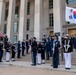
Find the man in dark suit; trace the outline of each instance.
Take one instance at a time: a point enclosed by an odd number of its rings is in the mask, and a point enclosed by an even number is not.
[[[37,38],[33,37],[33,41],[31,46],[32,48],[32,62],[33,60],[32,64],[33,62],[32,66],[36,66],[36,61],[37,49],[37,44],[36,39]]]

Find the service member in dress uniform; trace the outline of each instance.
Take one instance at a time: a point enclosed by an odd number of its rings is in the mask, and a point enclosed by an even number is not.
[[[29,48],[29,42],[30,41],[26,40],[26,54],[28,54]]]
[[[42,47],[41,41],[38,41],[37,51],[38,51],[37,55],[38,63],[36,64],[41,65],[41,59]]]
[[[14,43],[11,48],[12,50],[12,61],[15,61],[15,55],[17,51],[16,49],[16,45]]]
[[[66,36],[62,43],[64,52],[65,65],[65,69],[70,69],[71,67],[71,52],[73,51],[72,47],[73,49],[72,44],[72,42],[70,38],[69,39],[69,34],[66,34]]]
[[[17,50],[17,58],[20,58],[21,50],[21,45],[20,41],[18,41],[17,48],[18,52]]]
[[[32,66],[36,66],[36,61],[37,49],[37,44],[36,39],[37,38],[33,37],[33,41],[31,46],[32,48],[32,64],[33,62]]]
[[[0,41],[0,62],[2,62],[3,52],[3,43],[4,42]]]
[[[42,43],[42,52],[41,52],[42,64],[45,64],[45,46],[43,40]]]
[[[51,47],[51,43],[49,39],[47,39],[47,41],[45,45],[46,51],[46,60],[49,60]]]
[[[25,56],[25,53],[24,55],[25,51],[25,40],[23,40],[22,43],[22,56]]]
[[[54,35],[53,48],[52,47],[53,53],[53,68],[58,68],[59,62],[58,64],[59,60],[58,62],[59,57],[59,53],[60,43],[58,40],[56,35]]]
[[[6,62],[9,62],[10,58],[10,54],[11,48],[11,43],[8,41],[6,45]]]

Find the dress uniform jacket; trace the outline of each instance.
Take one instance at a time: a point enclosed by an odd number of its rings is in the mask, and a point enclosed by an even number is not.
[[[37,48],[38,52],[38,53],[42,53],[42,45],[40,44],[39,43]]]
[[[68,40],[64,39],[62,43],[64,52],[67,53],[74,51],[73,50],[73,46],[72,48],[73,45],[71,39],[66,39]]]

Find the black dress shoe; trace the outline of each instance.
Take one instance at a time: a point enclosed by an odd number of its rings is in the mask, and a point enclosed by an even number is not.
[[[37,66],[35,64],[31,64],[31,66]]]
[[[66,70],[70,70],[70,68],[65,68]]]
[[[2,61],[0,61],[0,62],[4,62]]]

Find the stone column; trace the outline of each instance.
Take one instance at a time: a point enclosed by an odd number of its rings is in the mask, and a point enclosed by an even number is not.
[[[53,0],[53,9],[54,21],[54,33],[60,34],[59,39],[61,40],[63,29],[62,27],[65,23],[65,4],[66,0]]]
[[[26,26],[27,22],[26,24],[27,20],[27,6],[28,0],[21,0],[20,9],[20,13],[19,26],[19,39],[21,42],[24,38],[25,40],[26,34]]]
[[[15,14],[15,10],[16,0],[9,0],[9,8],[8,17],[7,30],[7,35],[10,41],[13,42],[13,39],[14,35],[13,37],[14,31],[14,26]]]
[[[5,16],[5,2],[2,0],[0,0],[0,30],[3,34],[4,30],[4,26]]]
[[[35,13],[34,18],[34,36],[38,39],[36,40],[40,40],[42,36],[42,22],[43,24],[42,17],[42,6],[43,8],[42,1],[44,0],[35,0],[35,11],[34,15]]]

